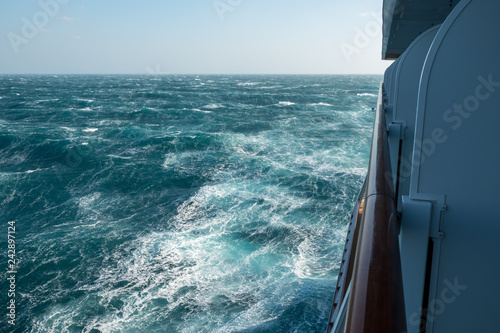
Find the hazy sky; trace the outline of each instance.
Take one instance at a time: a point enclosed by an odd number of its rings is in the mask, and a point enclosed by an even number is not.
[[[391,62],[381,60],[381,0],[141,0],[0,0],[0,73],[121,73],[226,74],[237,73],[260,74],[345,74],[382,73]]]

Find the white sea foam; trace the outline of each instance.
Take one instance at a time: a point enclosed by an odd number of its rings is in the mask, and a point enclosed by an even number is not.
[[[322,102],[318,103],[314,103],[310,104],[312,106],[334,106],[332,105],[327,103],[323,103]]]
[[[259,85],[262,83],[260,82],[241,82],[236,85],[241,86],[254,86]]]
[[[272,89],[281,88],[284,86],[279,85],[276,85],[272,86],[262,86],[258,88],[260,89]]]
[[[79,208],[83,210],[87,210],[91,208],[92,204],[101,197],[101,193],[97,192],[96,192],[80,198],[78,200],[78,204]]]
[[[103,221],[98,221],[92,224],[80,225],[78,225],[74,227],[75,229],[80,228],[95,227]]]
[[[220,104],[210,104],[208,105],[203,106],[203,108],[214,109],[219,108],[224,106]]]
[[[16,172],[0,172],[0,178],[4,178],[3,177],[7,178],[13,176],[25,174],[30,174],[36,172],[42,171],[47,169],[38,168],[36,169],[31,170]]]
[[[124,159],[128,160],[134,158],[130,156],[123,156],[114,154],[110,154],[106,156],[113,158]]]
[[[77,101],[80,101],[90,103],[94,102],[96,100],[90,99],[80,98],[76,98]]]
[[[183,321],[176,324],[175,331],[185,333],[199,330],[200,322],[211,332],[227,332],[246,329],[275,320],[283,310],[276,310],[276,304],[291,304],[300,292],[303,279],[320,278],[326,274],[321,265],[323,258],[318,256],[319,241],[314,235],[318,230],[307,231],[293,222],[283,221],[296,209],[308,201],[292,196],[279,187],[265,187],[255,192],[254,184],[233,178],[234,182],[205,186],[178,208],[176,219],[179,223],[174,231],[152,232],[125,243],[108,255],[98,271],[98,279],[82,282],[77,289],[84,292],[84,296],[63,304],[55,304],[47,308],[44,316],[39,318],[34,326],[49,332],[67,331],[74,322],[76,314],[96,306],[107,309],[106,313],[83,322],[83,332],[89,332],[93,329],[103,332],[134,331],[147,326],[159,318],[175,318],[182,315]],[[79,199],[80,210],[84,212],[92,211],[100,198],[100,193],[93,193]],[[281,231],[287,231],[290,235],[279,241],[258,241],[259,237],[269,237],[269,226]],[[78,225],[78,230],[90,231],[102,225],[101,219],[94,222]],[[250,199],[262,198],[261,206],[255,204],[243,210],[240,206]],[[250,237],[233,240],[231,230],[239,232]],[[231,321],[212,322],[224,314],[231,315]],[[268,222],[259,227],[252,226],[259,220]],[[226,202],[231,209],[221,209],[220,204]],[[232,313],[231,306],[238,306],[238,312]],[[297,248],[296,252],[286,247]]]
[[[269,313],[268,308],[274,304],[282,304],[296,293],[292,273],[280,273],[285,267],[275,265],[276,248],[268,245],[257,249],[253,246],[246,247],[227,241],[213,234],[202,235],[171,233],[148,234],[124,245],[121,251],[114,253],[108,264],[99,270],[100,277],[91,285],[84,285],[79,288],[85,291],[87,296],[77,302],[71,301],[63,307],[57,305],[50,309],[45,322],[54,328],[68,327],[72,321],[72,315],[81,307],[88,307],[93,295],[98,295],[100,305],[113,310],[102,316],[97,316],[84,330],[89,331],[93,328],[105,332],[133,330],[151,322],[159,316],[168,316],[185,307],[202,310],[185,312],[183,322],[176,327],[177,332],[192,332],[198,321],[203,321],[218,313],[219,299],[229,304],[238,304],[242,309],[232,323],[221,323],[210,331],[217,332],[226,332],[236,327],[244,328],[276,318],[276,314]],[[118,300],[123,304],[119,312],[113,309],[112,305]],[[156,300],[164,300],[161,311],[153,305]],[[253,264],[260,263],[263,274],[254,271]]]
[[[175,165],[179,162],[177,157],[175,153],[170,153],[165,156],[165,159],[162,165],[163,167],[167,169]]]
[[[377,97],[377,96],[376,94],[368,93],[357,93],[357,96],[370,96]]]
[[[98,131],[98,128],[88,128],[81,131],[90,133]]]
[[[293,264],[294,262],[293,270],[297,277],[302,279],[313,278],[323,278],[328,277],[335,268],[334,266],[338,264],[337,262],[330,262],[329,258],[332,258],[332,253],[323,253],[324,247],[321,239],[320,239],[314,235],[309,235],[297,246],[298,253],[293,255]],[[317,230],[316,235],[321,235],[324,231]],[[343,235],[342,237],[342,241],[344,241]],[[329,262],[329,265],[324,263]]]
[[[101,120],[91,123],[95,126],[113,126],[120,127],[120,126],[129,124],[129,122],[123,120],[111,119],[104,119],[106,120]]]
[[[295,103],[287,101],[281,101],[280,100],[279,105],[288,106],[295,105]]]
[[[212,113],[212,111],[204,110],[202,110],[194,108],[193,110],[192,108],[193,111],[205,113]]]

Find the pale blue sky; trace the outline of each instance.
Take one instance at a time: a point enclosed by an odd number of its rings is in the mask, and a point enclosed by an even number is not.
[[[136,74],[159,73],[186,74],[359,74],[382,73],[391,62],[381,60],[381,0],[165,0],[24,0],[20,1],[0,0],[0,73],[127,73]]]

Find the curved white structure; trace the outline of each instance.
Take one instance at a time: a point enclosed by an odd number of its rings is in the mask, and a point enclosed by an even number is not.
[[[376,282],[384,292],[376,294],[386,309],[380,309],[382,327],[403,327],[390,322],[406,322],[406,331],[415,333],[482,332],[499,332],[497,318],[500,285],[496,282],[500,274],[500,262],[496,257],[500,250],[500,213],[497,195],[500,184],[500,129],[500,36],[500,1],[486,0],[384,0],[384,17],[383,58],[396,60],[386,71],[379,101],[376,127],[378,144],[373,143],[370,170],[378,164],[387,164],[386,188],[377,182],[377,195],[386,197],[396,209],[380,207],[369,212],[361,210],[353,216],[375,215],[376,224],[385,213],[389,225],[397,217],[399,228],[399,248],[392,252],[393,239],[380,238],[379,226],[366,225],[374,220],[362,218],[360,238],[350,249],[350,257],[364,260],[349,260],[344,271],[352,270],[356,279],[373,260],[392,273],[398,272],[402,278],[402,291],[382,280]],[[368,287],[355,290],[364,283],[343,283],[349,287],[331,332],[377,332],[377,309],[367,308],[377,303]],[[403,293],[406,318],[401,318],[390,299]],[[365,313],[368,323],[359,324],[349,321],[353,316],[352,308]],[[360,210],[373,194],[368,190],[361,193],[356,207]],[[378,276],[391,276],[382,271]],[[367,260],[362,251],[370,255]],[[356,236],[357,228],[351,231]]]

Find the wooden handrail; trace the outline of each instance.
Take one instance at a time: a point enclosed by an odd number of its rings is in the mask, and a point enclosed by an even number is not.
[[[356,251],[353,276],[351,282],[351,292],[347,312],[345,332],[392,332],[396,333],[406,332],[406,319],[400,255],[398,238],[397,213],[395,204],[384,111],[381,85],[373,134],[370,161],[367,179],[367,190],[363,217]]]

